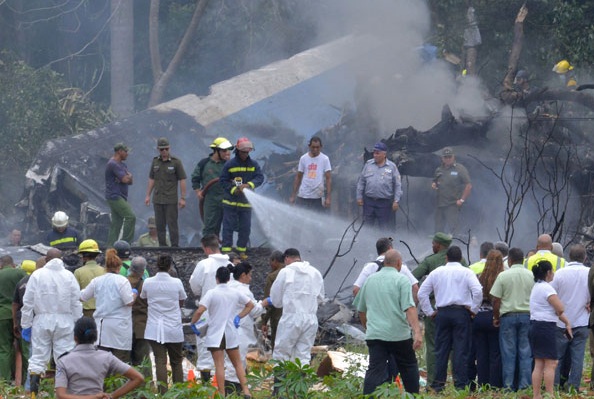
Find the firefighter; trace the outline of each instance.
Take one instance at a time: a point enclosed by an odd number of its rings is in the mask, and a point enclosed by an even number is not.
[[[254,147],[252,143],[246,136],[238,139],[235,150],[235,157],[224,164],[220,179],[220,183],[224,191],[223,204],[223,215],[222,252],[231,252],[233,243],[233,232],[236,225],[238,230],[237,249],[242,260],[247,259],[246,251],[251,229],[251,206],[243,193],[244,189],[254,189],[263,183],[264,177],[258,163],[249,156]]]
[[[202,236],[213,234],[219,236],[223,217],[223,208],[222,204],[223,196],[223,188],[218,182],[224,165],[230,158],[230,152],[234,147],[225,137],[217,137],[210,145],[212,152],[209,156],[201,160],[196,166],[192,174],[192,189],[194,190],[201,205],[203,217],[203,225]]]
[[[574,68],[567,60],[561,60],[553,67],[552,71],[558,74],[561,81],[568,89],[575,90],[577,87],[577,81],[575,77],[575,72],[573,72]]]
[[[52,229],[47,235],[45,244],[60,249],[75,248],[83,240],[77,230],[69,226],[69,217],[64,211],[56,211],[51,219]]]

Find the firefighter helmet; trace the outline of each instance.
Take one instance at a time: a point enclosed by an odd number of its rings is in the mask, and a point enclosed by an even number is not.
[[[571,65],[567,60],[563,60],[559,62],[553,67],[553,71],[557,73],[558,74],[564,74],[568,72],[569,71],[575,69]]]
[[[237,150],[242,151],[251,151],[255,148],[254,147],[252,143],[249,139],[245,137],[242,137],[238,139],[236,146]]]
[[[217,149],[228,150],[232,150],[233,146],[226,138],[222,137],[218,137],[211,143],[210,148]]]
[[[122,259],[126,259],[130,257],[131,251],[131,247],[129,243],[123,240],[118,240],[113,244],[113,248],[117,251],[117,255]]]
[[[78,253],[101,253],[101,252],[98,245],[96,241],[92,239],[87,239],[80,243],[78,250]]]
[[[51,222],[52,220],[52,226],[58,228],[66,227],[67,226],[69,222],[69,218],[67,214],[65,212],[61,211],[57,211],[53,216]]]

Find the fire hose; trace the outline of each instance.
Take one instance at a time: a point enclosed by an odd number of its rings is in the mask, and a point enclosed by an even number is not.
[[[204,187],[202,191],[202,197],[204,197],[200,200],[199,198],[199,211],[201,219],[204,223],[204,200],[209,189],[215,184],[219,182],[219,177],[218,177],[209,181]]]

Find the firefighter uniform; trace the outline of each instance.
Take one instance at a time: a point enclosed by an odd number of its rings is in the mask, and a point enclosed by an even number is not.
[[[224,190],[223,202],[223,216],[222,251],[227,252],[232,250],[233,240],[233,232],[236,228],[238,232],[237,246],[236,247],[240,255],[244,255],[246,250],[251,230],[251,206],[243,193],[239,188],[242,184],[247,184],[252,190],[262,184],[264,180],[259,164],[248,156],[243,162],[240,158],[240,155],[236,153],[235,157],[228,161],[224,167],[219,181]]]

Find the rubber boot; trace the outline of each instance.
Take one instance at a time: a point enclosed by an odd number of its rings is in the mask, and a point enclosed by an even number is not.
[[[204,371],[200,371],[200,377],[203,384],[204,385],[208,384],[209,383],[211,379],[211,375],[210,370],[206,370]]]
[[[38,395],[40,383],[41,375],[39,374],[31,373],[30,378],[30,380],[31,398],[35,399]]]

